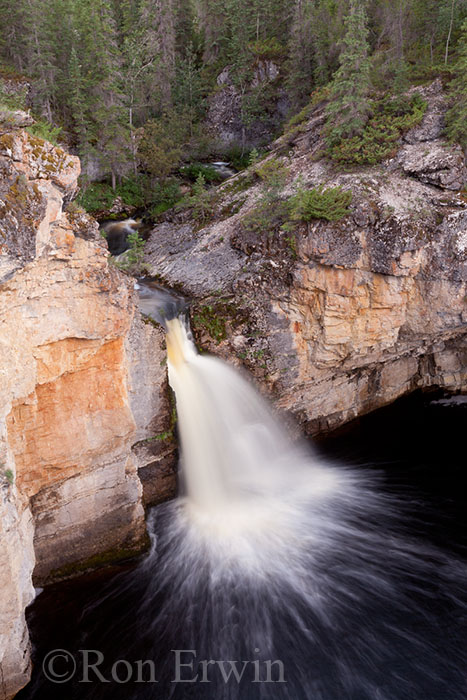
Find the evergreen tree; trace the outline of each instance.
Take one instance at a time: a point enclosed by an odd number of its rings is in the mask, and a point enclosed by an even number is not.
[[[334,77],[331,88],[330,102],[327,108],[327,139],[330,146],[344,138],[351,137],[361,132],[366,124],[370,110],[368,98],[370,83],[368,49],[368,37],[367,19],[364,0],[351,0],[350,11],[345,23],[346,33],[343,42],[344,46],[340,59],[340,66]]]
[[[311,0],[296,0],[294,15],[288,49],[288,69],[287,88],[292,112],[297,112],[306,104],[313,86],[313,79],[315,66],[314,61],[314,54],[312,38],[312,5]]]
[[[311,8],[310,29],[313,49],[315,69],[314,76],[317,85],[324,85],[328,83],[339,65],[340,50],[345,30],[344,18],[348,14],[349,0],[313,0]]]
[[[450,93],[453,103],[447,114],[447,134],[450,139],[457,141],[461,144],[465,151],[467,151],[467,84],[466,80],[467,70],[467,19],[462,26],[462,32],[457,45],[457,58],[454,77],[450,84]]]

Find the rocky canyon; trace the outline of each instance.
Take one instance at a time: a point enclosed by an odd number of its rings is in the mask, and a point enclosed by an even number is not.
[[[463,190],[466,174],[463,150],[443,139],[443,122],[446,106],[440,81],[418,89],[428,105],[423,121],[404,135],[392,156],[379,165],[344,171],[323,158],[320,136],[325,109],[319,104],[297,129],[276,141],[260,167],[252,166],[213,190],[210,215],[200,220],[190,210],[169,212],[153,229],[146,245],[146,261],[150,274],[169,287],[175,287],[191,299],[191,322],[197,342],[205,349],[245,367],[279,410],[291,414],[296,424],[310,435],[328,431],[414,390],[435,386],[454,392],[467,391],[467,204]],[[142,551],[146,545],[144,507],[171,497],[176,491],[173,409],[167,386],[164,330],[144,320],[139,311],[133,279],[113,265],[96,222],[73,204],[80,168],[79,158],[26,132],[29,116],[17,112],[14,124],[0,130],[0,583],[0,699],[9,700],[29,680],[30,651],[24,610],[34,597],[34,586]],[[273,222],[258,228],[244,224],[265,197],[264,168],[280,169],[284,179],[279,199],[292,195],[297,187],[339,187],[353,194],[348,214],[339,221],[312,220],[290,233]]]
[[[0,134],[0,353],[1,357],[0,412],[0,584],[2,592],[0,603],[0,698],[10,698],[28,681],[30,668],[28,636],[24,611],[33,598],[34,586],[107,560],[114,560],[140,551],[147,544],[143,503],[174,493],[174,470],[161,459],[172,449],[150,438],[164,430],[171,416],[166,394],[164,338],[162,331],[144,323],[137,309],[133,281],[110,264],[107,247],[95,221],[71,205],[80,171],[79,159],[19,128],[28,123],[27,115],[17,114],[16,129]],[[149,477],[151,493],[144,498],[142,483]]]

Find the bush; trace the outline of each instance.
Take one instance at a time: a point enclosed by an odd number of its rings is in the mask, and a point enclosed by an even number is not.
[[[287,50],[285,46],[275,38],[270,38],[266,39],[259,39],[249,44],[249,49],[255,56],[261,60],[268,60],[281,59],[287,54]]]
[[[82,188],[75,201],[89,213],[94,213],[111,207],[116,196],[116,194],[111,188],[110,184],[99,182],[94,182]]]
[[[176,205],[182,198],[179,183],[175,180],[166,180],[165,182],[156,184],[147,194],[147,200],[149,203],[149,213],[151,217],[156,218]]]
[[[300,190],[289,200],[290,212],[290,219],[293,221],[303,221],[307,222],[313,219],[324,219],[328,221],[336,221],[346,216],[349,212],[348,207],[352,199],[352,193],[339,187],[325,189],[323,184],[318,187],[310,190]]]
[[[200,223],[203,224],[212,217],[216,197],[217,199],[217,194],[215,191],[207,189],[204,176],[200,173],[193,187],[192,195],[188,197],[180,203],[180,207],[192,209],[193,218]]]
[[[141,237],[137,231],[129,234],[127,239],[130,247],[128,248],[127,258],[130,265],[135,267],[140,268],[144,259],[144,251],[145,241]]]
[[[206,183],[218,183],[223,181],[224,179],[220,173],[212,166],[198,163],[194,163],[180,168],[180,174],[194,182],[195,182],[200,174],[202,175]]]
[[[248,167],[251,163],[251,155],[252,151],[243,149],[242,146],[234,145],[227,149],[221,157],[230,163],[232,167],[239,171],[240,171]],[[252,149],[257,153],[256,149]]]
[[[416,92],[410,99],[406,97],[386,98],[372,103],[372,114],[366,126],[361,134],[353,137],[330,142],[327,151],[328,156],[333,160],[344,165],[373,165],[393,155],[397,150],[397,144],[402,134],[420,123],[426,110],[427,104]]]
[[[242,232],[260,235],[266,233],[271,234],[280,229],[287,221],[289,217],[289,203],[285,200],[276,200],[273,204],[267,200],[261,200],[258,205],[243,218],[240,224]]]
[[[36,120],[35,123],[25,129],[32,135],[50,142],[55,145],[59,145],[58,141],[60,135],[62,131],[62,128],[54,125],[46,121],[42,120]]]

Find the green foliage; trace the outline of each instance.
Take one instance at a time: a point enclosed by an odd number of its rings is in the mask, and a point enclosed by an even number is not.
[[[164,180],[166,181],[156,183],[146,194],[146,200],[149,211],[149,215],[153,218],[156,218],[176,205],[182,198],[179,183],[175,180]]]
[[[128,235],[127,241],[128,241],[130,248],[121,255],[121,259],[117,260],[114,259],[114,264],[120,269],[133,275],[137,276],[143,273],[144,251],[145,242],[137,231],[135,231]]]
[[[192,211],[193,218],[200,224],[204,224],[212,217],[214,209],[214,204],[218,194],[213,190],[207,189],[204,177],[200,172],[193,187],[192,194],[181,202],[180,206],[185,209],[190,208]]]
[[[308,222],[314,219],[324,219],[328,221],[336,221],[346,216],[349,212],[349,205],[352,199],[352,192],[343,190],[341,187],[325,188],[323,184],[316,188],[309,190],[301,189],[289,200],[290,208],[290,219],[293,221],[303,221]]]
[[[249,44],[249,48],[253,55],[261,60],[281,60],[287,53],[287,49],[277,38],[273,37],[272,38],[258,39]]]
[[[202,175],[206,183],[217,183],[222,182],[224,178],[222,176],[213,166],[197,163],[194,163],[180,168],[180,173],[192,181],[195,182],[200,175]]]
[[[264,186],[263,195],[268,201],[274,200],[278,198],[280,191],[284,186],[290,171],[277,157],[273,157],[254,166],[254,172],[262,181]]]
[[[310,102],[305,105],[298,113],[292,116],[284,126],[284,132],[285,134],[289,133],[309,119],[315,107],[321,102],[329,97],[329,86],[318,88],[312,93]]]
[[[457,59],[454,68],[454,77],[449,86],[449,92],[452,104],[446,116],[447,129],[446,130],[447,135],[451,140],[459,142],[464,149],[467,150],[467,83],[466,79],[467,71],[467,19],[463,25],[457,48]]]
[[[110,208],[115,198],[115,193],[107,183],[96,182],[82,188],[76,200],[78,204],[84,208],[88,213],[95,213]]]
[[[202,328],[207,331],[211,338],[215,340],[217,344],[226,338],[226,324],[224,319],[212,305],[205,305],[198,310],[194,315],[192,320],[194,327]]]
[[[253,148],[249,154],[248,159],[248,165],[249,167],[254,165],[258,162],[259,158],[259,153],[257,149]]]
[[[8,126],[8,110],[28,107],[41,121],[31,132],[53,141],[60,137],[55,124],[63,125],[63,132],[83,161],[83,172],[92,173],[96,164],[115,189],[130,174],[143,170],[149,177],[165,179],[191,159],[202,162],[213,155],[227,159],[238,170],[251,166],[247,145],[252,134],[277,129],[278,100],[285,89],[293,112],[299,112],[288,124],[289,133],[309,117],[310,104],[300,111],[316,88],[331,83],[327,130],[328,145],[338,161],[351,162],[352,138],[362,137],[364,155],[356,158],[368,162],[376,160],[369,152],[376,145],[378,160],[391,150],[383,146],[393,142],[395,131],[382,124],[372,124],[373,135],[362,136],[370,118],[369,88],[401,93],[409,82],[432,79],[440,74],[439,65],[447,76],[456,59],[455,82],[451,85],[452,109],[448,115],[448,136],[465,144],[465,94],[462,87],[465,63],[461,26],[466,16],[467,0],[205,0],[169,2],[141,0],[0,0],[0,22],[5,29],[0,38],[0,75],[18,94],[0,95],[0,118]],[[236,149],[228,153],[205,128],[204,120],[210,96],[227,87],[216,82],[225,66],[239,97],[238,116],[245,130]],[[280,71],[278,80],[259,80],[266,59],[275,61]],[[370,75],[368,57],[373,58]],[[459,40],[457,53],[452,49]]]
[[[180,167],[181,161],[184,154],[184,145],[188,137],[188,125],[184,117],[172,112],[158,119],[147,121],[141,132],[138,151],[142,166],[147,173],[163,180],[171,173]]]
[[[8,469],[4,471],[4,476],[7,482],[10,486],[13,485],[14,481],[14,475],[11,469]]]
[[[62,130],[62,128],[58,126],[55,126],[43,120],[36,120],[32,125],[26,128],[28,132],[37,137],[43,139],[52,143],[55,145],[60,145],[60,137]]]
[[[267,235],[272,235],[277,231],[288,221],[290,212],[289,203],[285,200],[278,199],[273,203],[263,198],[255,208],[246,215],[241,221],[240,225],[242,233],[253,234],[256,236]]]
[[[137,231],[129,234],[127,239],[130,246],[127,253],[127,258],[130,265],[140,269],[144,259],[144,251],[145,241],[141,237]]]
[[[426,110],[427,105],[419,94],[415,93],[410,99],[403,97],[394,99],[388,98],[372,103],[372,115],[361,134],[352,137],[334,141],[329,147],[327,153],[331,159],[344,165],[373,165],[393,155],[397,150],[397,144],[402,134],[420,123]]]
[[[237,170],[239,171],[244,169],[251,165],[251,154],[253,151],[257,154],[257,149],[252,149],[252,151],[245,149],[238,145],[234,145],[227,149],[222,156],[227,161]]]
[[[1,88],[1,75],[0,78],[0,109],[2,108],[6,110],[26,110],[26,89],[24,88],[18,91],[19,92],[10,93],[5,90]]]
[[[365,8],[366,2],[361,0],[350,0],[350,12],[345,21],[346,29],[344,40],[344,48],[340,57],[340,66],[333,79],[330,92],[330,101],[327,107],[326,139],[329,146],[331,147],[345,138],[351,138],[362,133],[367,121],[370,109],[368,99],[370,84],[370,69],[367,20]]]
[[[84,185],[76,200],[78,204],[84,208],[88,213],[96,213],[110,208],[116,197],[120,197],[125,205],[140,207],[144,205],[146,200],[145,190],[147,186],[145,177],[129,177],[124,179],[113,189],[110,183],[101,182],[97,182]]]

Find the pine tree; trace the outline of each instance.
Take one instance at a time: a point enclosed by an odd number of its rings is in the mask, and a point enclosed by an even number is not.
[[[454,77],[450,84],[450,93],[453,103],[446,116],[447,126],[447,134],[450,139],[457,141],[461,144],[465,151],[467,151],[467,84],[466,80],[467,70],[467,19],[462,26],[462,31],[457,46],[457,60],[455,64],[455,72]]]
[[[348,12],[349,6],[349,0],[313,0],[311,8],[310,28],[315,65],[314,78],[316,83],[321,86],[329,82],[334,72],[338,69],[340,50],[345,30],[344,18]]]
[[[288,49],[288,68],[287,87],[292,112],[298,112],[307,102],[313,85],[314,67],[314,56],[311,26],[311,16],[312,4],[310,0],[296,0],[294,15]]]
[[[367,121],[370,109],[368,98],[370,86],[370,65],[368,55],[369,48],[368,41],[367,19],[364,0],[351,0],[350,11],[345,21],[346,33],[343,42],[344,46],[340,59],[340,66],[334,77],[331,88],[330,102],[327,108],[327,140],[329,145],[333,145],[342,139],[354,136],[362,131]]]

